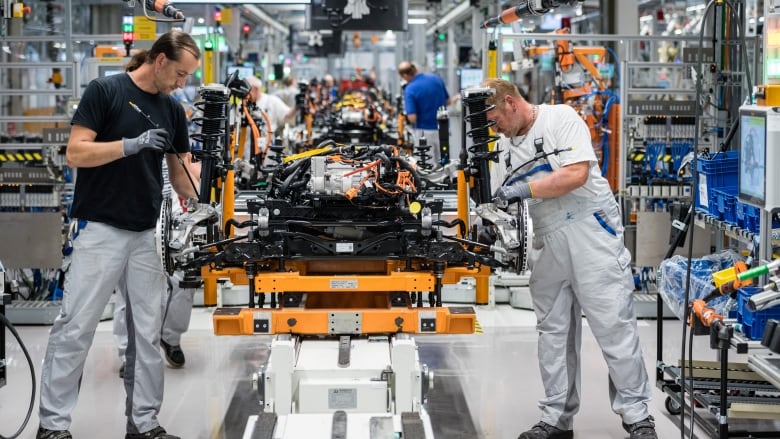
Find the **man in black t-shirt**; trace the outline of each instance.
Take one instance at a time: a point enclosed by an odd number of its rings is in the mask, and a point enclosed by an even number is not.
[[[126,439],[179,439],[163,430],[157,419],[162,401],[164,365],[160,354],[161,296],[166,286],[166,277],[156,250],[155,228],[162,201],[162,158],[167,160],[172,187],[180,195],[188,199],[197,197],[191,175],[178,163],[177,155],[186,160],[189,153],[189,142],[185,112],[169,93],[184,86],[200,64],[200,51],[192,38],[184,32],[170,31],[159,38],[148,51],[142,51],[130,61],[139,65],[128,73],[96,79],[89,84],[74,115],[66,155],[69,167],[78,168],[71,214],[74,227],[71,263],[65,282],[61,312],[53,324],[41,374],[41,383],[38,439],[70,439],[71,413],[77,402],[79,385],[96,327],[114,289],[118,286],[126,300],[128,328],[125,381],[127,416]]]

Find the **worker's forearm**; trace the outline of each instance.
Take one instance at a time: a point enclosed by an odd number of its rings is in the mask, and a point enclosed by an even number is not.
[[[541,198],[546,199],[559,197],[567,194],[585,184],[588,175],[587,168],[583,169],[579,167],[572,169],[568,167],[564,167],[553,172],[537,180],[532,181],[530,185],[533,198]],[[574,166],[580,165],[576,163]]]
[[[77,141],[69,142],[66,152],[66,158],[68,166],[74,168],[87,168],[99,166],[115,161],[124,157],[123,145],[121,140],[109,142],[98,142],[83,140]]]

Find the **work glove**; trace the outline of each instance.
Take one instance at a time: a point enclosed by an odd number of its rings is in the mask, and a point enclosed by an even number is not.
[[[520,183],[509,186],[503,186],[498,189],[494,195],[493,201],[499,208],[504,209],[508,207],[508,205],[517,202],[521,202],[525,199],[533,197],[529,183]]]
[[[151,149],[162,152],[166,150],[170,143],[169,136],[166,130],[161,128],[157,128],[153,129],[150,129],[144,132],[136,138],[123,138],[123,153],[125,157],[136,154],[145,149]]]

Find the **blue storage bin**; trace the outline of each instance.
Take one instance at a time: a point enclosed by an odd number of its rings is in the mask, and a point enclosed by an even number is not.
[[[742,331],[744,335],[753,340],[759,340],[762,338],[766,322],[771,319],[780,319],[780,306],[776,306],[762,311],[750,311],[747,307],[747,302],[752,295],[762,291],[761,287],[745,287],[738,290],[737,297],[737,320],[742,326]]]
[[[742,203],[737,200],[735,204],[735,211],[736,223],[738,227],[745,229],[745,223],[746,207],[748,206]]]
[[[761,209],[750,205],[745,205],[745,224],[743,228],[748,230],[754,233],[759,233],[760,225]]]
[[[738,151],[725,151],[727,152],[718,153],[709,158],[697,157],[697,170],[699,177],[696,194],[696,208],[710,213],[716,215],[710,208],[714,196],[715,198],[714,190],[730,187],[736,188],[738,185],[738,167],[739,161]],[[706,194],[701,192],[706,189]]]
[[[735,207],[737,191],[737,187],[726,187],[712,190],[716,207],[716,212],[711,212],[711,214],[721,220],[732,224],[736,224],[736,212]]]

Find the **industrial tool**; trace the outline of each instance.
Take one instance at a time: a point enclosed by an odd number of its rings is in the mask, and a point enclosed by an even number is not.
[[[142,1],[144,14],[148,20],[166,22],[177,22],[184,21],[185,17],[181,10],[176,8],[169,2],[165,0],[139,0]],[[168,18],[161,19],[149,14],[149,11],[155,12]],[[135,4],[136,0],[124,0],[132,8]]]
[[[743,261],[738,261],[731,267],[713,274],[713,280],[716,287],[702,299],[706,303],[720,296],[733,296],[737,291],[740,288],[752,285],[752,279],[740,280],[738,277],[739,274],[748,271],[747,264]]]
[[[775,306],[780,304],[780,258],[769,263],[749,270],[738,275],[739,280],[748,282],[760,276],[769,276],[768,280],[763,286],[763,292],[757,293],[751,296],[746,305],[749,310],[754,311],[761,311]]]
[[[530,0],[522,2],[517,6],[510,8],[504,10],[499,16],[491,18],[481,24],[479,28],[495,27],[501,25],[509,24],[514,22],[525,16],[538,16],[543,15],[549,12],[553,9],[562,6],[569,6],[584,2],[584,0]]]

